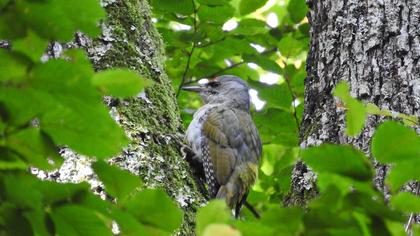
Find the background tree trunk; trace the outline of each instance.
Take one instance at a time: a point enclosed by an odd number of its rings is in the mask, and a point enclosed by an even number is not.
[[[377,125],[383,118],[376,116],[369,116],[366,125],[361,134],[353,138],[345,135],[344,111],[336,106],[338,101],[331,95],[336,84],[340,81],[347,81],[351,87],[351,94],[364,102],[374,103],[381,108],[402,113],[420,116],[420,0],[372,0],[368,1],[350,0],[313,0],[307,2],[310,8],[308,15],[311,26],[311,37],[310,50],[307,61],[307,77],[305,81],[305,96],[303,121],[301,127],[301,146],[306,147],[323,143],[351,144],[368,154],[370,150],[370,141]],[[294,170],[292,193],[286,204],[294,204],[301,205],[316,192],[313,186],[313,177],[303,164],[299,163]],[[380,164],[371,158],[376,170],[374,182],[377,188],[385,193],[384,177],[389,167]]]
[[[174,92],[164,69],[164,46],[159,35],[152,22],[150,6],[146,0],[103,0],[102,4],[107,12],[107,19],[101,24],[102,30],[102,37],[92,40],[80,33],[76,34],[75,42],[67,44],[54,43],[50,48],[49,57],[60,57],[63,48],[84,47],[96,70],[101,70],[112,67],[123,67],[137,70],[143,77],[156,81],[153,86],[135,98],[124,100],[119,100],[108,97],[104,99],[110,108],[110,113],[114,118],[124,129],[132,141],[120,156],[113,158],[110,162],[139,175],[147,188],[163,188],[185,212],[184,222],[179,232],[180,235],[194,235],[194,221],[196,208],[205,202],[197,188],[188,164],[180,151],[183,143],[184,130]],[[102,197],[106,197],[101,184],[97,179],[90,167],[90,160],[67,149],[63,149],[62,154],[66,160],[60,170],[50,173],[34,171],[39,177],[52,179],[62,182],[75,182],[88,181],[95,192],[99,193]]]

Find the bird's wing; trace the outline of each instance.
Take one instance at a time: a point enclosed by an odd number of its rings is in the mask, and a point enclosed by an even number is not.
[[[259,158],[261,154],[261,142],[256,128],[248,112],[237,109],[226,108],[222,107],[215,107],[209,111],[204,121],[202,131],[206,139],[209,159],[210,159],[213,166],[214,176],[219,184],[222,185],[226,184],[233,173],[235,168],[245,163],[252,163],[258,165]]]

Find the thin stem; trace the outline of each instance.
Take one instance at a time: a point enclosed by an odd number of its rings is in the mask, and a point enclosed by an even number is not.
[[[411,213],[409,217],[408,221],[405,228],[405,232],[408,234],[412,224],[414,217],[415,214],[413,213]],[[417,183],[417,187],[415,191],[415,195],[417,195],[419,192],[420,188],[420,184],[418,181]]]
[[[296,123],[298,130],[300,130],[300,125],[299,120],[297,116],[297,110],[295,104],[295,100],[296,102],[297,97],[294,92],[290,84],[289,77],[286,73],[285,75],[285,81],[286,83],[292,98],[292,105],[293,109],[292,113]]]
[[[225,40],[227,38],[225,37],[222,38],[218,40],[213,41],[206,44],[198,45],[197,44],[196,48],[203,48],[208,47],[215,44]]]
[[[198,30],[197,23],[197,13],[198,9],[196,7],[194,0],[192,0],[193,10],[193,43],[190,51],[188,55],[187,62],[185,69],[183,73],[182,79],[177,91],[176,96],[177,97],[179,96],[182,86],[184,86],[185,81],[189,70],[192,56],[197,45],[196,36]]]

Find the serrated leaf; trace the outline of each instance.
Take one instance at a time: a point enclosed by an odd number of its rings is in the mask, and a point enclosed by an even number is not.
[[[227,223],[231,216],[225,202],[221,200],[214,200],[209,202],[205,207],[199,209],[197,215],[197,219],[196,234],[199,236],[204,235],[207,226],[209,225],[218,223],[219,224]]]
[[[149,233],[153,233],[166,235],[169,233],[171,233],[181,225],[182,221],[183,213],[171,199],[170,199],[165,192],[159,189],[145,189],[137,194],[133,197],[124,202],[122,207],[136,217],[138,221],[148,226],[146,229]]]
[[[112,236],[113,234],[110,228],[110,223],[106,220],[98,213],[87,208],[72,204],[67,204],[54,208],[51,214],[51,217],[54,223],[57,235],[68,236],[88,236],[107,235]]]
[[[420,158],[420,138],[414,130],[407,127],[397,122],[393,121],[386,121],[379,126],[376,131],[373,137],[372,142],[372,153],[377,160],[383,163],[398,163],[402,161],[413,160]]]
[[[138,222],[136,218],[132,215],[128,213],[121,210],[113,210],[112,215],[115,219],[119,226],[120,227],[121,235],[133,236],[144,235],[148,235],[148,233],[145,228],[145,226]]]
[[[151,84],[151,80],[147,80],[139,76],[136,72],[124,69],[108,69],[110,70],[101,71],[95,74],[92,79],[92,83],[96,86],[101,90],[103,94],[112,96],[125,98],[137,95],[140,91]]]
[[[13,50],[21,53],[27,56],[34,62],[39,62],[43,53],[45,51],[49,41],[41,38],[35,33],[31,31],[28,31],[26,37],[21,39],[16,40],[14,41],[12,46]]]
[[[6,146],[11,149],[20,154],[26,161],[29,165],[43,169],[51,169],[60,165],[61,165],[62,159],[58,152],[58,151],[51,139],[46,135],[41,132],[39,128],[27,128],[8,136],[6,142]],[[54,165],[51,165],[47,159],[54,160]]]
[[[391,198],[391,205],[398,209],[407,213],[419,213],[420,211],[420,197],[407,192],[401,192]]]
[[[239,10],[241,15],[246,15],[250,13],[255,11],[263,6],[264,6],[267,1],[268,0],[241,0],[240,4],[239,5]]]
[[[141,186],[140,177],[136,176],[132,174],[127,170],[123,170],[115,166],[112,166],[102,161],[98,161],[94,163],[93,162],[92,167],[99,178],[105,186],[106,192],[113,196],[117,198],[120,203],[125,200],[133,190]]]
[[[362,152],[349,145],[341,145],[341,146],[330,144],[323,144],[319,146],[312,147],[302,150],[301,154],[304,162],[310,166],[313,170],[317,172],[321,175],[324,172],[330,173],[334,173],[353,178],[357,180],[369,180],[372,176],[372,171],[367,158]]]

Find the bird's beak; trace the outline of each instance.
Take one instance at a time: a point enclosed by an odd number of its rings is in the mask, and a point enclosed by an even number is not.
[[[199,85],[194,85],[196,86],[183,86],[182,89],[188,91],[197,92],[201,92],[203,89],[203,87]]]

